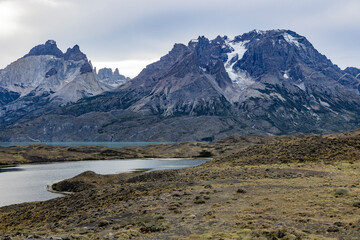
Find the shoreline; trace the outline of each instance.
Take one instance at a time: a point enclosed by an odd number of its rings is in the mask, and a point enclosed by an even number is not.
[[[16,167],[20,165],[18,164],[11,164],[7,165],[0,165],[0,170],[3,169],[14,167]]]
[[[46,186],[46,191],[48,191],[48,192],[60,195],[64,195],[62,196],[60,197],[63,197],[67,195],[73,195],[74,193],[74,192],[58,191],[53,189],[53,185],[64,180],[60,180],[60,181],[51,183],[48,183]]]
[[[220,151],[210,144],[209,143],[191,142],[187,142],[185,143],[168,143],[150,144],[146,146],[135,147],[110,148],[106,147],[90,146],[72,147],[52,145],[29,145],[18,147],[1,148],[0,155],[0,168],[22,164],[36,164],[60,162],[81,161],[117,160],[131,160],[135,159],[148,160],[165,160],[196,159],[212,158],[218,156]]]
[[[26,162],[17,164],[1,165],[0,166],[0,170],[8,168],[17,167],[25,165],[42,165],[49,164],[62,163],[77,162],[81,162],[102,161],[122,161],[143,160],[148,160],[153,161],[151,160],[165,161],[169,161],[190,160],[202,159],[210,161],[214,158],[191,157],[175,158],[158,157],[154,157],[152,158],[131,158],[123,159],[119,158],[107,159],[94,159],[74,160],[69,160],[63,161],[65,160],[54,161],[34,162]]]
[[[61,180],[51,181],[44,183],[46,189],[41,191],[46,191],[50,193],[56,194],[58,196],[53,196],[53,198],[62,197],[69,195],[75,194],[76,192],[56,190],[52,187],[57,183],[70,179],[82,174],[89,171],[85,169],[74,176],[70,177],[58,178]],[[151,172],[155,170],[153,167],[147,168],[146,165],[142,169],[139,164],[135,164],[135,167],[131,170],[112,173],[102,174],[96,174],[102,176],[112,175],[131,174],[139,174]],[[106,160],[109,161],[122,161],[151,160],[159,160],[156,158],[151,158],[143,159],[145,158],[137,159],[139,158],[133,159],[118,159]],[[176,161],[191,160],[196,161],[196,158],[161,158],[162,161],[168,160],[172,161]],[[19,167],[23,166],[38,165],[54,164],[57,162],[50,162],[48,163],[43,162],[39,163],[29,163],[17,165]],[[89,163],[94,162],[103,161],[105,160],[88,160]],[[68,164],[68,162],[61,161],[60,163]],[[31,201],[26,201],[26,203],[33,203],[33,201],[29,200]],[[4,171],[11,171],[11,169],[7,170],[4,169]],[[84,161],[76,161],[76,162],[86,162]],[[188,166],[189,169],[193,166]],[[12,204],[6,206],[10,206],[14,204]],[[70,161],[71,162],[75,162],[75,161]],[[84,163],[85,165],[88,163]],[[142,163],[146,164],[145,162]],[[1,176],[1,169],[0,174]],[[167,163],[170,164],[172,163]],[[167,170],[169,169],[164,169]],[[92,170],[95,171],[97,170]],[[16,204],[18,203],[13,203]]]
[[[53,189],[53,185],[66,180],[68,179],[63,179],[61,180],[49,183],[46,184],[46,191],[56,194],[67,196],[65,195],[71,195],[75,194],[75,192],[63,191],[58,191]],[[137,168],[130,171],[123,172],[119,173],[111,174],[98,174],[102,176],[111,175],[125,174],[134,173],[142,173],[149,172],[153,169],[151,168]],[[86,171],[83,172],[73,177],[71,178],[73,178],[86,172]]]

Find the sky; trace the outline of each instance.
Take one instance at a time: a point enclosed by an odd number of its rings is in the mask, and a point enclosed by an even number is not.
[[[147,65],[159,59],[170,51],[175,42],[185,44],[201,35],[212,39],[219,35],[233,37],[255,29],[261,30],[280,29],[290,29],[307,38],[319,52],[325,55],[334,63],[343,69],[348,66],[360,67],[360,0],[195,0],[58,0],[0,0],[0,69],[28,53],[31,48],[39,44],[43,44],[49,39],[55,40],[62,51],[77,44],[97,69],[104,67],[119,68],[120,73],[133,78]]]

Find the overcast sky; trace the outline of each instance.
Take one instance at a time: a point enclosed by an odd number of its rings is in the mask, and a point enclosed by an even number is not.
[[[158,59],[169,51],[175,43],[186,43],[190,40],[202,35],[212,39],[219,35],[236,36],[254,29],[264,30],[273,29],[290,29],[308,38],[318,50],[342,68],[353,66],[360,68],[360,0],[354,0],[172,0],[15,0],[0,0],[0,69],[4,67],[27,53],[33,46],[43,43],[49,39],[56,40],[59,47],[62,51],[78,43],[80,48],[88,57],[96,67],[118,67],[121,73],[131,77],[135,76],[148,64]]]

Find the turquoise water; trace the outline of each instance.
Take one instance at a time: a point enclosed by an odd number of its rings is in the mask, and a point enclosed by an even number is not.
[[[143,146],[147,145],[151,143],[156,143],[154,142],[0,142],[0,147],[21,146],[23,146],[33,144],[55,145],[66,146],[76,147],[79,146],[103,146],[113,148],[120,148],[128,146]]]
[[[133,160],[107,160],[91,161],[69,162],[42,164],[33,164],[21,165],[14,167],[0,169],[0,207],[13,204],[36,201],[42,201],[58,197],[63,195],[51,193],[46,190],[47,185],[61,180],[73,177],[85,171],[90,170],[100,174],[110,174],[119,173],[142,168],[154,170],[172,169],[176,169],[197,166],[209,160],[209,159],[137,159]]]

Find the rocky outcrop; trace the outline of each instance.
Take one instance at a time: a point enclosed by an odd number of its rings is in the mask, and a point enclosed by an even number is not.
[[[15,100],[19,97],[19,94],[15,92],[9,91],[5,89],[0,87],[0,106],[6,105],[6,104]]]
[[[102,68],[101,70],[100,68],[97,74],[97,77],[101,83],[105,85],[108,89],[115,89],[120,86],[124,84],[128,81],[130,80],[130,79],[120,74],[118,68],[116,68],[114,72],[113,72],[111,68]]]

